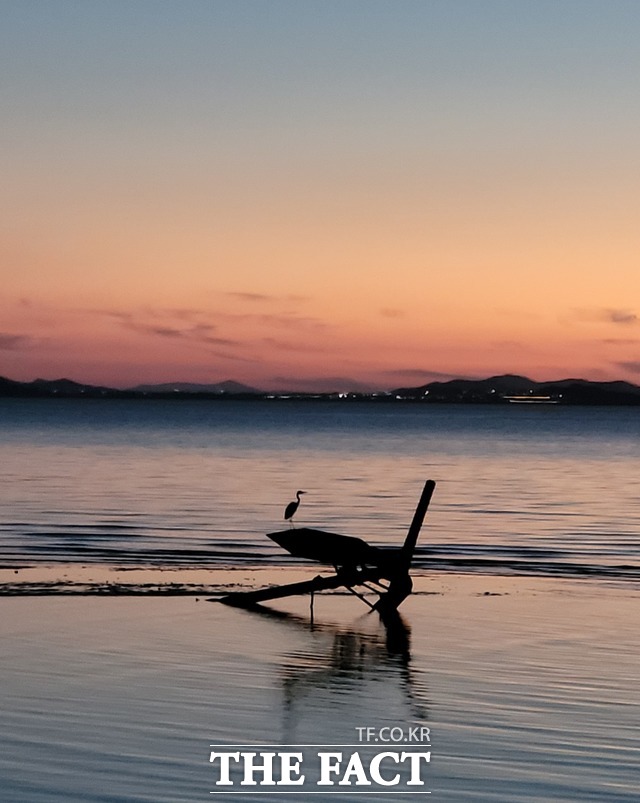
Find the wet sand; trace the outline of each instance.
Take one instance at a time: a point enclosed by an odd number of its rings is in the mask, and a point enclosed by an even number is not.
[[[22,566],[18,568],[0,566],[0,596],[69,595],[166,595],[219,596],[232,591],[241,591],[308,580],[318,575],[331,576],[333,570],[315,566],[269,567],[225,567],[201,569],[184,567],[174,568],[141,567],[133,568],[112,565],[50,564],[44,565]],[[440,594],[454,587],[457,574],[442,575],[424,571],[413,571],[414,594]],[[469,576],[465,580],[465,588],[512,588],[513,578],[494,576]],[[447,578],[455,578],[449,583]]]
[[[0,673],[4,694],[0,741],[0,786],[5,799],[19,803],[128,801],[276,800],[281,796],[242,791],[212,795],[215,777],[209,759],[210,744],[356,744],[359,728],[428,726],[432,761],[423,774],[430,801],[636,801],[640,795],[637,772],[640,701],[637,662],[640,640],[636,625],[640,590],[637,585],[526,578],[431,575],[417,578],[417,593],[401,606],[403,624],[389,630],[350,595],[316,596],[313,627],[309,622],[309,599],[290,599],[271,606],[275,613],[254,613],[207,602],[201,591],[300,579],[300,569],[270,577],[245,569],[199,579],[160,572],[155,577],[124,571],[96,578],[92,575],[67,577],[68,582],[130,584],[129,595],[117,592],[53,594],[41,585],[66,578],[32,574],[27,569],[0,579],[1,583],[33,583],[0,599]],[[326,792],[326,800],[356,800],[357,789]],[[366,800],[389,800],[379,790],[367,790]],[[152,585],[175,584],[174,592],[152,590]],[[419,799],[406,793],[395,793],[398,800]],[[306,799],[302,792],[286,799]]]

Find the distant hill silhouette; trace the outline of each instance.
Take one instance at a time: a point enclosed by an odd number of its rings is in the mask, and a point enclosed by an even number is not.
[[[607,404],[635,405],[640,404],[640,387],[624,381],[600,382],[573,378],[547,382],[537,382],[527,377],[516,375],[502,375],[479,380],[457,379],[445,382],[432,382],[418,387],[394,389],[394,395],[407,399],[422,399],[435,402],[452,403],[502,403],[512,401],[534,401],[567,404]]]
[[[95,397],[107,396],[120,393],[119,391],[100,386],[85,385],[68,379],[49,380],[39,379],[25,383],[12,380],[0,376],[0,396],[27,397],[80,397],[84,396]]]
[[[169,383],[154,385],[142,385],[135,388],[123,390],[79,383],[65,378],[54,380],[37,379],[32,382],[19,382],[0,376],[0,396],[21,397],[105,398],[141,398],[151,395],[156,395],[160,397],[207,395],[213,396],[232,395],[261,395],[261,391],[231,380],[213,384]]]
[[[487,404],[540,403],[567,405],[640,405],[640,386],[623,381],[599,382],[572,378],[549,382],[537,382],[520,375],[501,375],[479,380],[457,379],[444,382],[433,382],[416,387],[398,388],[388,392],[310,393],[296,392],[268,393],[231,380],[209,384],[187,383],[169,383],[142,385],[124,390],[83,384],[65,378],[54,380],[37,379],[32,382],[20,382],[0,376],[0,397],[44,398],[197,399],[257,399],[281,395],[301,399],[316,398],[331,399],[343,397],[350,401],[370,400],[382,403],[392,403],[399,400],[426,403]]]

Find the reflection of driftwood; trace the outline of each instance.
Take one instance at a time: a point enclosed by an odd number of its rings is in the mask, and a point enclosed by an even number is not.
[[[407,701],[411,716],[418,721],[427,720],[428,705],[424,699],[424,692],[411,665],[410,629],[397,611],[379,616],[383,627],[376,632],[325,622],[311,624],[305,617],[257,605],[252,610],[266,617],[300,629],[308,630],[312,635],[332,637],[328,645],[318,649],[324,642],[314,639],[315,651],[307,655],[299,652],[288,654],[283,663],[282,683],[287,717],[295,716],[296,704],[301,704],[310,696],[330,689],[342,695],[345,691],[355,690],[368,681],[381,681],[388,683],[395,677]]]
[[[372,607],[383,613],[394,612],[412,591],[412,582],[409,572],[416,544],[436,483],[429,479],[425,485],[403,546],[398,549],[383,549],[374,547],[360,539],[309,528],[271,533],[269,537],[293,555],[332,565],[336,571],[335,575],[327,577],[318,576],[308,581],[245,592],[233,592],[219,599],[225,604],[248,608],[256,604],[269,600],[345,587]],[[378,595],[378,601],[373,605],[355,588],[360,586]]]

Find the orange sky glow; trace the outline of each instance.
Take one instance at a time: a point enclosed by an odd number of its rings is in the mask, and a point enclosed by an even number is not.
[[[111,3],[100,9],[63,2],[54,21],[48,4],[11,4],[4,32],[9,125],[2,135],[0,374],[21,380],[62,377],[120,387],[167,381],[216,382],[231,378],[263,389],[393,388],[446,377],[520,373],[542,380],[569,377],[640,380],[640,294],[638,202],[640,113],[635,85],[640,59],[637,37],[640,8],[624,3],[531,4],[524,14],[503,3],[311,4],[195,1],[183,4]]]

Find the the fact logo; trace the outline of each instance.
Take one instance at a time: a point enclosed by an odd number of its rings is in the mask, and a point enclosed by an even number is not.
[[[255,792],[272,793],[283,792],[287,789],[302,791],[344,791],[345,787],[383,788],[388,791],[426,791],[423,775],[431,760],[429,745],[417,746],[413,749],[381,749],[365,745],[309,745],[295,746],[287,745],[221,746],[211,745],[209,760],[215,772],[213,795],[234,788],[253,788]]]

